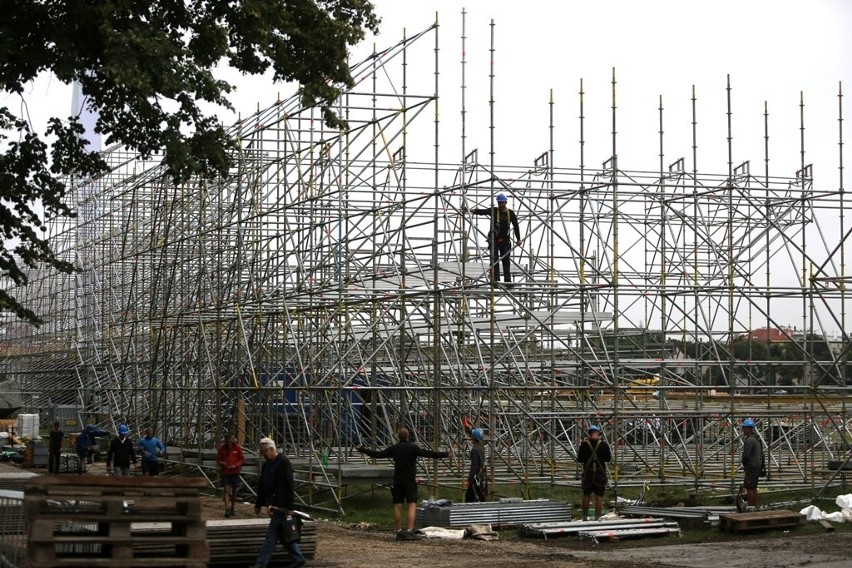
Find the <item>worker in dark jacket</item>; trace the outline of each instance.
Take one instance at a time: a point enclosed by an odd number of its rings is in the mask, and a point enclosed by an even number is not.
[[[279,537],[279,533],[286,517],[294,515],[295,486],[292,466],[288,459],[277,451],[274,441],[269,438],[262,438],[259,445],[259,453],[266,460],[263,465],[257,490],[255,513],[259,515],[262,507],[266,507],[270,519],[265,538],[256,558],[255,568],[265,568],[269,562]],[[293,568],[305,565],[305,559],[296,540],[287,544],[292,561],[288,566]]]
[[[744,478],[743,485],[746,491],[746,497],[747,505],[751,507],[756,507],[758,502],[758,479],[761,473],[762,459],[762,448],[761,443],[755,432],[756,423],[751,418],[747,418],[742,422],[743,440],[743,446],[741,460]]]
[[[400,428],[397,433],[399,442],[381,451],[367,449],[361,445],[355,446],[358,451],[374,458],[391,458],[394,462],[394,475],[392,491],[393,509],[393,517],[398,539],[403,540],[415,538],[414,531],[417,497],[416,471],[417,457],[440,458],[445,458],[449,456],[448,452],[433,451],[421,448],[409,440],[409,431],[405,428]],[[407,516],[407,531],[402,531],[402,506],[405,501],[408,505]]]
[[[473,446],[470,453],[470,465],[467,483],[467,490],[465,496],[465,502],[482,502],[487,500],[487,492],[485,450],[482,441],[484,437],[483,431],[479,428],[473,428],[470,432]]]
[[[120,424],[117,430],[118,436],[111,440],[107,454],[106,461],[107,475],[112,474],[116,476],[129,476],[131,463],[136,464],[136,454],[133,443],[129,440],[129,430],[128,426],[124,424]]]
[[[64,432],[60,428],[60,424],[57,420],[53,425],[53,429],[49,435],[49,473],[60,473],[60,458],[64,436]]]
[[[75,448],[78,458],[78,465],[77,469],[78,473],[82,473],[86,471],[86,464],[91,464],[94,460],[94,456],[97,450],[97,438],[102,437],[108,437],[109,433],[99,429],[92,424],[88,424],[78,435],[75,444]]]
[[[602,510],[603,498],[607,483],[606,463],[610,462],[612,458],[611,450],[608,444],[601,436],[601,429],[595,425],[591,425],[588,430],[588,435],[581,443],[577,457],[577,461],[583,466],[583,472],[581,485],[583,494],[582,501],[582,520],[588,520],[588,509],[592,493],[595,493],[595,520],[600,520]]]
[[[461,207],[463,213],[469,212],[473,214],[491,216],[491,225],[488,235],[488,241],[491,258],[491,273],[493,282],[500,282],[500,265],[502,263],[504,282],[508,284],[512,283],[511,270],[511,263],[509,254],[512,247],[510,235],[510,225],[514,232],[516,242],[518,246],[523,244],[519,228],[517,216],[507,205],[508,200],[505,194],[499,192],[496,197],[497,207],[479,208],[470,209],[466,206]]]

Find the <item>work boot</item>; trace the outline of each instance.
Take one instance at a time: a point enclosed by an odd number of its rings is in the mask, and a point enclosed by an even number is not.
[[[226,518],[231,516],[232,514],[230,509],[228,508],[225,509],[224,515]]]
[[[230,507],[229,512],[230,516],[236,516],[235,513],[235,508],[233,504]]]

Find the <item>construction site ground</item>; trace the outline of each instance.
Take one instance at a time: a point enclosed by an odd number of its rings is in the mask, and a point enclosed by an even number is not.
[[[740,535],[723,533],[717,530],[685,531],[683,538],[669,537],[596,543],[571,537],[540,540],[517,537],[514,530],[501,531],[498,541],[438,540],[397,541],[393,533],[358,521],[357,513],[352,513],[345,520],[319,519],[317,555],[308,565],[319,568],[347,568],[403,566],[426,566],[433,568],[485,567],[490,568],[528,567],[583,568],[715,567],[736,568],[770,568],[799,566],[840,568],[852,566],[852,525],[839,523],[831,533],[814,522],[789,530],[771,530]],[[206,519],[222,519],[224,510],[221,498],[211,495],[202,495],[203,513]],[[251,503],[239,503],[235,518],[254,518],[254,509]],[[0,463],[0,471],[21,471],[16,467]],[[246,551],[246,567],[252,564],[254,551]],[[90,473],[105,472],[102,464],[95,464]]]

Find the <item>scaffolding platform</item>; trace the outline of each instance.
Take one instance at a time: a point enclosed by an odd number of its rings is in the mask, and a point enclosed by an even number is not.
[[[332,461],[326,467],[316,461],[311,462],[307,460],[291,459],[296,479],[307,482],[322,483],[323,478],[327,477],[335,484],[339,482],[342,486],[354,484],[385,484],[392,482],[394,470],[392,466],[345,462],[336,463]]]

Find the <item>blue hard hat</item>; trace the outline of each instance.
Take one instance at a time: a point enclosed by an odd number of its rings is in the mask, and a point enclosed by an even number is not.
[[[95,430],[95,425],[93,424],[89,424],[86,426],[86,430],[90,432],[91,432]]]
[[[590,425],[588,429],[588,433],[595,432],[595,431],[599,432],[602,430],[596,425]]]
[[[747,427],[754,428],[756,425],[754,421],[750,418],[748,418],[743,421],[742,426],[743,427]]]
[[[124,424],[120,424],[118,427],[118,431],[117,429],[119,435],[125,435],[129,434],[129,430],[128,426]]]
[[[508,201],[507,196],[503,193],[499,193],[496,195],[496,199],[497,203],[504,203]]]
[[[482,430],[478,428],[475,428],[471,430],[471,435],[473,439],[477,440],[481,440],[484,438],[484,434]]]

